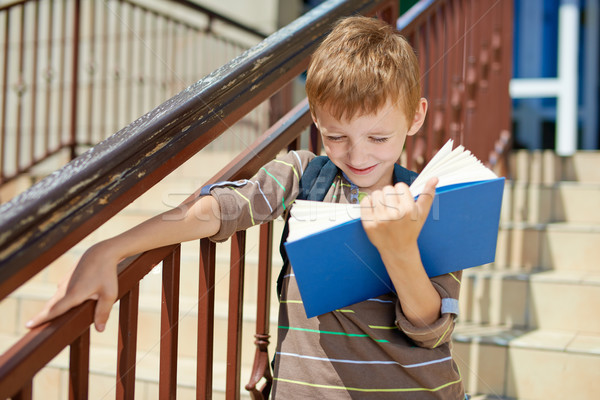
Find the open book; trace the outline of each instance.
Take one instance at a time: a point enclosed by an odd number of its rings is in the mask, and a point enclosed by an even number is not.
[[[311,317],[331,311],[393,291],[393,286],[377,250],[369,241],[360,221],[360,205],[355,205],[297,200],[290,211],[289,233],[285,247],[297,281],[307,317]],[[418,244],[423,264],[428,275],[432,277],[492,262],[495,254],[504,182],[504,178],[499,178],[461,145],[452,150],[453,144],[451,139],[430,161],[410,187],[411,194],[417,198],[429,178],[438,177],[439,181],[434,202],[418,240]]]

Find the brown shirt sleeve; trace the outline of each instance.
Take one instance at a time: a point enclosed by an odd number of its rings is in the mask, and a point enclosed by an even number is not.
[[[454,326],[456,314],[450,312],[442,313],[439,319],[431,325],[424,327],[416,327],[404,316],[399,302],[396,303],[396,325],[410,338],[420,347],[435,348],[442,344],[450,341]],[[431,278],[431,282],[440,295],[441,299],[454,299],[458,300],[460,289],[460,282],[462,275],[462,271],[458,271],[451,273]]]
[[[209,239],[217,242],[224,241],[238,231],[273,220],[286,211],[298,195],[299,187],[299,180],[309,162],[316,156],[312,153],[307,151],[291,151],[286,154],[271,161],[261,168],[252,178],[231,182],[220,182],[207,188],[207,192],[215,198],[219,204],[221,215],[221,227],[218,233]]]

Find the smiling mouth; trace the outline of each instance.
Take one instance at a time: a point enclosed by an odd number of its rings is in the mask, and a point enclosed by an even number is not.
[[[349,169],[353,174],[360,175],[365,175],[369,173],[376,168],[376,165],[371,166],[363,169],[358,169],[351,166],[347,165]]]

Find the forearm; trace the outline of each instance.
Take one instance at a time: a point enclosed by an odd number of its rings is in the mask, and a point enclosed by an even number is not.
[[[101,242],[95,246],[103,251],[110,251],[118,260],[156,248],[168,245],[211,236],[217,233],[220,227],[220,213],[218,204],[212,196],[206,196],[183,204],[177,208],[156,216],[108,240]]]
[[[432,284],[424,269],[416,243],[401,251],[395,249],[388,252],[380,252],[398,296],[402,310],[407,319],[415,326],[420,327],[428,326],[437,321],[440,316],[441,304],[441,299],[439,294]]]

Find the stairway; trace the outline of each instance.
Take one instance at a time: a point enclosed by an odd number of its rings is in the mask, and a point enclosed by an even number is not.
[[[203,150],[81,242],[1,303],[0,310],[3,316],[0,326],[0,353],[18,340],[25,331],[24,324],[54,293],[56,285],[89,246],[98,241],[116,234],[159,213],[175,207],[230,161],[237,153],[233,151]],[[195,399],[198,275],[199,242],[183,243],[181,258],[181,290],[179,332],[178,399]],[[140,282],[140,310],[138,326],[136,399],[157,399],[158,393],[161,272],[158,266]],[[90,363],[90,399],[115,398],[115,376],[117,354],[118,306],[116,303],[104,333],[99,334],[92,329]],[[229,274],[229,244],[218,244],[217,249],[217,262],[215,296],[215,341],[213,382],[214,400],[224,399],[226,363],[227,309]],[[64,350],[34,379],[34,398],[55,399],[68,399],[68,350]],[[243,386],[248,382],[254,356],[255,304],[251,301],[244,303],[241,391],[243,399],[250,399]],[[256,299],[258,250],[258,228],[251,228],[247,234],[246,272],[244,293],[246,299]],[[271,334],[276,334],[277,300],[272,295]],[[278,271],[282,263],[276,245],[273,270]],[[274,236],[281,237],[282,223],[275,223]],[[270,355],[274,352],[275,338],[271,338]],[[277,275],[275,271],[273,278],[273,294]]]
[[[460,367],[467,391],[477,400],[506,399],[593,399],[600,391],[600,319],[594,305],[600,305],[600,205],[600,153],[582,153],[566,158],[560,158],[549,152],[519,152],[512,154],[511,168],[513,177],[506,185],[496,263],[464,271],[461,298],[461,315],[454,336],[454,355]],[[230,160],[234,154],[214,150],[201,152],[79,244],[7,299],[1,303],[0,352],[14,343],[24,331],[23,325],[53,293],[57,282],[91,244],[177,205]],[[178,399],[195,399],[196,310],[198,277],[198,242],[190,242],[182,246]],[[160,318],[160,271],[158,267],[141,282],[136,399],[156,399],[158,395],[158,349]],[[92,332],[90,395],[91,399],[114,398],[117,330],[117,311],[116,305],[105,333]],[[227,311],[228,253],[227,244],[222,244],[217,252],[214,390],[214,399],[224,398]],[[68,397],[68,353],[64,350],[34,381],[34,395],[43,393],[43,399],[63,399]],[[248,302],[244,306],[242,386],[247,382],[254,355],[254,304]],[[245,291],[247,299],[254,299],[256,290],[257,228],[248,230]],[[276,334],[277,303],[272,295],[271,334]],[[280,255],[274,254],[273,293],[280,263]],[[280,236],[281,223],[276,223],[275,238]],[[242,387],[242,398],[249,398]],[[275,337],[269,350],[273,354]]]
[[[480,398],[529,400],[546,399],[596,399],[600,394],[600,320],[597,308],[600,303],[600,171],[600,152],[580,152],[571,157],[561,158],[550,152],[534,152],[518,151],[512,154],[511,163],[512,179],[506,184],[497,252],[496,263],[464,271],[461,296],[461,315],[454,336],[454,356],[458,360],[468,393],[486,395]]]

